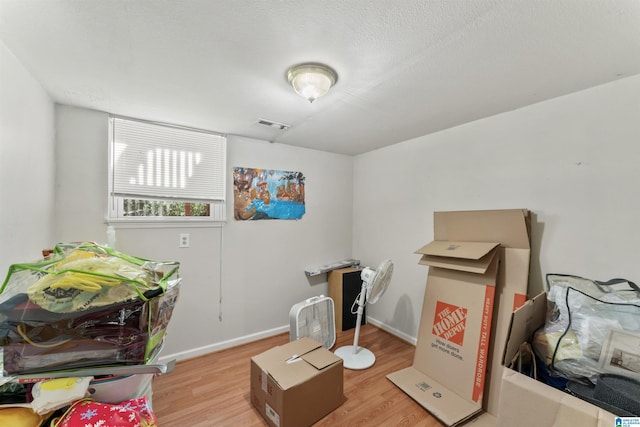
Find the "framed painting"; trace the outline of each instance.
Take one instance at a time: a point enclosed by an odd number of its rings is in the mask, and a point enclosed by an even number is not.
[[[305,176],[300,172],[240,167],[234,167],[233,172],[234,207],[234,219],[240,221],[278,219],[284,220],[299,219],[305,214]]]

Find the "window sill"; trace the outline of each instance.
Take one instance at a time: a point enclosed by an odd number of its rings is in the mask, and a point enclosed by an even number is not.
[[[164,218],[151,219],[147,218],[143,219],[105,219],[105,225],[112,226],[117,229],[129,229],[160,228],[216,228],[223,227],[227,220],[218,220],[199,218],[181,219],[183,218],[172,218],[162,217]]]

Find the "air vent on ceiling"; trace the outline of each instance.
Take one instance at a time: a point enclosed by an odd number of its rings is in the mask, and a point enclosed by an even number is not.
[[[257,123],[262,125],[267,126],[281,130],[286,130],[291,127],[290,126],[290,125],[269,120],[263,119],[259,119]]]

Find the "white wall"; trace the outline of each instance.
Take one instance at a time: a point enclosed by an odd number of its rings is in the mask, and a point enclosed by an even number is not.
[[[236,137],[230,137],[228,166],[262,167],[302,171],[307,179],[307,213],[301,221],[228,222],[224,228],[118,229],[117,248],[145,258],[174,259],[182,262],[183,291],[170,328],[164,355],[190,356],[286,329],[289,307],[304,298],[326,292],[326,277],[309,280],[303,274],[304,267],[353,256],[372,266],[389,257],[396,263],[392,285],[381,300],[367,309],[371,319],[409,339],[416,338],[427,269],[418,265],[413,251],[432,239],[432,214],[438,210],[483,209],[525,207],[534,211],[532,269],[532,289],[541,290],[544,273],[569,273],[599,279],[623,276],[640,283],[637,244],[640,234],[635,218],[640,206],[640,148],[640,76],[636,76],[405,142],[353,158]],[[0,211],[0,272],[10,264],[39,258],[41,249],[60,241],[105,240],[107,128],[107,114],[63,105],[55,108],[45,92],[0,41],[0,199],[5,205]],[[178,234],[191,233],[191,248],[178,249]]]
[[[43,249],[49,247],[52,235],[54,196],[54,144],[55,136],[53,103],[45,91],[0,40],[0,200],[2,204],[0,211],[0,281],[4,280],[9,265],[16,263],[41,259]]]
[[[528,208],[534,212],[532,264],[530,292],[536,293],[543,289],[544,274],[565,273],[603,280],[621,276],[640,283],[638,214],[640,210],[640,74],[625,79],[405,142],[356,157],[354,167],[354,256],[373,265],[388,257],[395,262],[394,276],[388,291],[378,303],[368,308],[371,318],[409,338],[416,338],[428,268],[417,265],[418,257],[413,252],[433,239],[433,211]]]
[[[339,155],[232,136],[228,139],[228,166],[280,169],[304,172],[306,180],[306,213],[300,221],[233,221],[233,201],[231,169],[228,173],[227,196],[230,201],[227,211],[228,223],[221,228],[118,228],[116,247],[120,251],[145,258],[180,261],[183,280],[180,299],[171,322],[164,352],[165,356],[189,357],[288,329],[290,308],[294,304],[312,296],[327,292],[326,277],[308,279],[304,273],[305,267],[350,257],[352,252],[352,187],[353,157]],[[58,129],[58,198],[55,236],[58,241],[92,240],[102,242],[106,240],[105,216],[107,200],[107,114],[58,104],[56,117]],[[190,248],[178,248],[179,233],[190,233]]]

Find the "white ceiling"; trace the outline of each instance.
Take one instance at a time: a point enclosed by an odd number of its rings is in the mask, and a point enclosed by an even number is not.
[[[635,74],[640,73],[640,0],[147,0],[0,0],[0,38],[57,102],[104,111],[115,114],[194,127],[338,153],[357,154]],[[339,74],[337,85],[324,97],[311,104],[294,93],[284,77],[288,67],[306,61],[321,62],[333,67]],[[259,118],[291,124],[285,132],[257,124]]]

